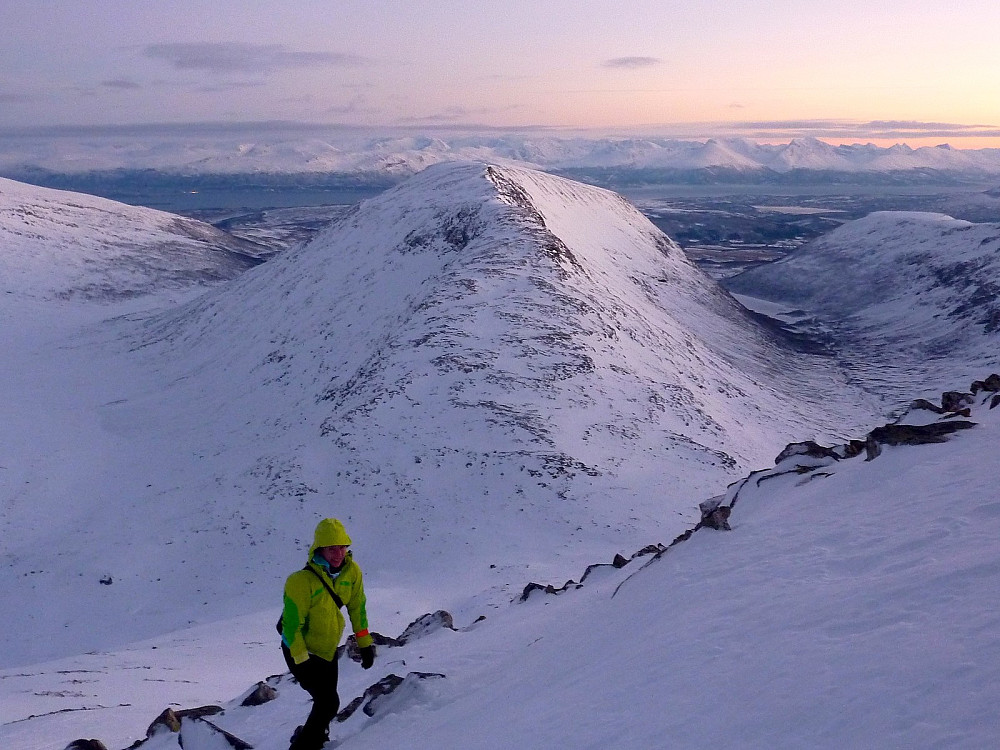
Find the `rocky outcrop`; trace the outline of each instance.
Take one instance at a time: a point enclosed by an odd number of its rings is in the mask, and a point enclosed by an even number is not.
[[[948,436],[956,431],[973,427],[975,423],[967,421],[949,421],[923,425],[889,424],[871,431],[866,440],[866,460],[870,461],[880,455],[883,445],[915,445],[944,442]]]
[[[364,714],[370,717],[376,716],[381,706],[386,703],[386,698],[394,693],[402,686],[407,685],[412,686],[422,681],[445,679],[445,675],[437,673],[411,672],[404,678],[394,674],[387,675],[365,690],[364,694],[351,701],[336,717],[336,721],[343,722],[348,719],[360,708]]]
[[[77,739],[68,745],[64,750],[107,750],[106,746],[101,741],[94,739]]]
[[[441,629],[456,631],[453,618],[449,611],[439,610],[433,613],[425,614],[410,624],[399,637],[398,641],[401,645],[426,636]]]
[[[224,709],[220,706],[214,705],[209,705],[196,708],[176,710],[172,708],[165,709],[149,726],[146,733],[147,739],[162,731],[179,732],[184,718],[201,718],[222,713]]]
[[[263,681],[257,683],[248,695],[247,694],[239,704],[244,707],[250,707],[262,705],[271,701],[277,698],[278,694],[274,687]]]

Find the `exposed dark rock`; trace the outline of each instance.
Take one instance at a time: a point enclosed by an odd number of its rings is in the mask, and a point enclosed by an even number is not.
[[[865,441],[852,439],[846,444],[837,447],[835,450],[840,454],[841,458],[852,458],[858,455],[865,450]]]
[[[839,460],[841,457],[834,449],[822,446],[812,441],[803,441],[789,444],[781,451],[775,459],[775,464],[780,463],[787,458],[794,455],[803,455],[818,458],[831,458]]]
[[[337,714],[336,720],[341,723],[349,718],[360,708],[367,716],[374,716],[377,712],[380,699],[392,693],[404,682],[433,679],[444,679],[445,675],[436,673],[410,672],[405,679],[394,674],[387,675],[366,689],[363,695],[356,698]]]
[[[936,405],[929,401],[923,398],[912,401],[909,407],[909,410],[923,410],[930,411],[937,414],[944,414],[946,410],[941,407]]]
[[[452,615],[448,612],[441,609],[433,613],[425,614],[407,626],[398,639],[400,646],[412,640],[416,640],[440,629],[456,630]]]
[[[990,409],[995,408],[1000,402],[1000,394],[993,396],[990,403]]]
[[[630,560],[620,554],[616,554],[613,560],[610,564],[604,563],[588,565],[580,581],[581,584],[596,570],[603,568],[607,568],[620,569],[629,564]]]
[[[189,739],[191,733],[196,732],[203,735],[207,733],[213,737],[220,737],[234,750],[252,750],[254,746],[204,718],[185,717],[185,722],[182,722],[181,734],[177,741],[181,748],[185,748],[185,736]],[[203,746],[203,743],[198,743],[195,748]],[[216,746],[217,743],[213,742],[212,747]]]
[[[974,403],[974,399],[973,394],[954,391],[950,391],[942,393],[942,409],[946,412],[957,412]]]
[[[94,739],[77,739],[68,745],[64,750],[107,750],[106,746],[99,740]]]
[[[522,602],[527,601],[533,591],[541,591],[547,594],[558,594],[566,591],[571,588],[575,589],[580,588],[582,584],[577,583],[571,579],[560,587],[556,587],[551,584],[545,585],[531,582],[526,585],[519,599]]]
[[[866,441],[867,461],[872,460],[881,453],[881,445],[914,445],[945,442],[948,435],[959,430],[973,427],[976,423],[965,421],[950,421],[948,422],[939,422],[927,425],[906,425],[892,424],[877,428],[869,433]]]
[[[262,705],[277,698],[278,694],[274,687],[262,681],[257,683],[253,690],[244,698],[240,705],[245,707]]]
[[[165,709],[149,726],[146,733],[147,738],[151,737],[156,733],[165,729],[171,732],[180,732],[182,719],[187,718],[195,719],[222,713],[224,709],[219,706],[210,705],[189,709],[175,710],[171,708]]]
[[[991,392],[996,392],[1000,391],[1000,374],[993,373],[983,381],[974,381],[969,389],[974,396],[980,390]]]
[[[728,520],[731,513],[731,507],[727,506],[720,506],[702,518],[701,526],[718,530],[732,530]]]
[[[660,544],[650,544],[636,552],[632,559],[649,555],[655,555],[660,553],[666,548]]]

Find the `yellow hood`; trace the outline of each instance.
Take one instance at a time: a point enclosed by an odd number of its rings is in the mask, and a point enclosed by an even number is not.
[[[317,549],[321,547],[332,546],[348,546],[352,544],[351,540],[346,531],[343,525],[338,519],[332,518],[328,518],[320,521],[316,528],[313,543],[309,550],[309,560],[311,560]]]

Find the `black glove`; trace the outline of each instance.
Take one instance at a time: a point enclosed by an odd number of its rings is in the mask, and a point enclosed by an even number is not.
[[[361,666],[366,670],[372,667],[375,659],[375,645],[370,645],[359,649],[361,658]]]

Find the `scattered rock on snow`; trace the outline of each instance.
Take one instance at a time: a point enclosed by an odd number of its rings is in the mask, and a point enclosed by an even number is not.
[[[822,446],[813,441],[804,441],[789,444],[781,451],[775,459],[776,466],[787,458],[796,455],[803,455],[816,458],[832,458],[838,460],[843,457],[834,449]]]
[[[425,614],[410,624],[399,637],[399,643],[404,644],[412,640],[416,640],[440,629],[456,630],[452,615],[448,612],[441,609],[433,613]]]
[[[204,747],[216,748],[223,741],[234,750],[252,750],[254,746],[204,718],[192,717],[183,717],[179,741],[180,747],[195,750]]]
[[[880,454],[882,445],[914,445],[945,442],[947,435],[959,430],[973,427],[976,423],[965,421],[951,421],[949,422],[939,422],[926,425],[913,425],[889,424],[875,429],[870,432],[866,441],[867,461],[872,460]]]
[[[241,701],[240,705],[245,707],[252,706],[258,706],[276,699],[278,694],[275,688],[265,682],[262,681],[257,683],[248,695]]]
[[[941,408],[946,412],[958,412],[973,404],[975,400],[972,393],[966,393],[955,391],[950,391],[942,393],[942,403]]]
[[[148,738],[161,731],[180,732],[183,718],[201,718],[222,713],[224,709],[219,706],[210,705],[189,709],[175,710],[171,708],[165,709],[150,725],[145,735]]]
[[[1000,374],[993,373],[983,381],[974,381],[969,389],[974,396],[980,390],[991,392],[996,392],[1000,391]]]
[[[385,697],[395,692],[404,684],[415,685],[422,681],[438,679],[444,679],[445,675],[437,673],[409,672],[405,678],[392,674],[387,675],[366,689],[363,695],[354,699],[337,715],[336,720],[342,722],[348,719],[360,708],[367,716],[375,716],[384,702]]]

